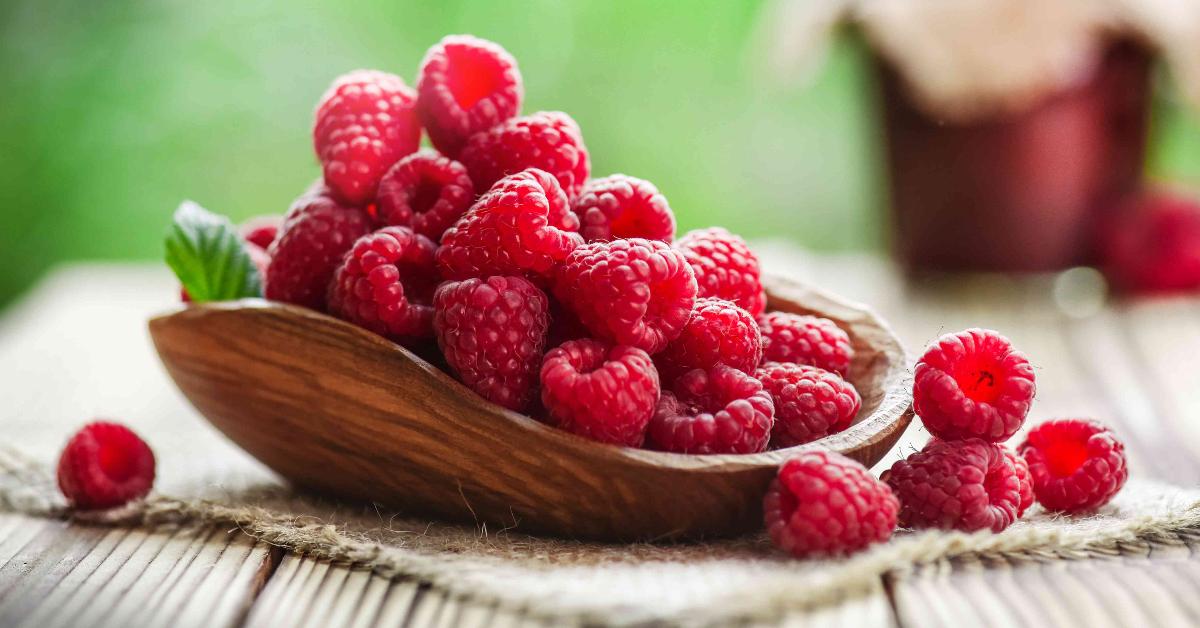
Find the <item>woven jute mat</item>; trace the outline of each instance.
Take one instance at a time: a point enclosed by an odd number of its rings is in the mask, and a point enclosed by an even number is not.
[[[0,509],[41,516],[79,519],[99,525],[163,527],[204,524],[236,528],[264,542],[314,557],[363,566],[389,578],[415,578],[468,599],[523,607],[528,614],[550,619],[635,623],[658,620],[709,622],[740,619],[770,620],[785,612],[828,603],[874,586],[881,575],[932,562],[972,557],[1017,560],[1059,560],[1113,555],[1151,544],[1179,544],[1180,534],[1200,527],[1200,491],[1132,479],[1112,504],[1086,518],[1055,517],[1036,508],[1003,533],[899,532],[891,542],[844,560],[798,561],[779,554],[761,535],[707,543],[609,545],[529,536],[515,530],[447,524],[385,511],[377,507],[342,504],[297,494],[264,473],[237,470],[238,464],[191,484],[172,482],[173,495],[155,494],[120,511],[87,516],[67,510],[56,490],[48,461],[37,461],[11,448],[0,448]]]

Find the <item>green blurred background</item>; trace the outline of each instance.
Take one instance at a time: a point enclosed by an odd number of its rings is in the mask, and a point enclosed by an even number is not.
[[[0,305],[11,300],[56,262],[78,259],[157,259],[161,254],[161,238],[177,202],[186,197],[236,219],[281,211],[318,173],[309,138],[312,106],[335,75],[362,66],[396,72],[411,81],[425,49],[446,33],[468,32],[500,42],[518,58],[526,82],[526,112],[555,108],[571,113],[583,128],[596,175],[623,172],[653,180],[669,198],[683,229],[720,223],[749,237],[781,236],[815,249],[876,248],[884,242],[881,181],[868,58],[853,42],[839,42],[809,84],[785,86],[763,81],[757,41],[761,3],[731,0],[640,2],[603,0],[534,2],[349,0],[324,4],[227,0],[167,1],[10,0],[0,4],[0,135]],[[1156,178],[1200,182],[1200,130],[1195,113],[1179,105],[1168,86],[1155,99],[1150,171]]]

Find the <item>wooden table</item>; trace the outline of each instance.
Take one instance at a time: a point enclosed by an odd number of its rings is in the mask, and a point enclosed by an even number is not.
[[[109,529],[0,512],[0,626],[283,626],[463,626],[540,624],[517,609],[478,606],[412,581],[390,581],[358,569],[281,552],[233,530],[200,528],[163,531]],[[905,284],[885,262],[866,256],[810,256],[768,243],[761,247],[769,264],[874,306],[891,321],[912,351],[941,333],[971,326],[993,327],[1008,335],[1037,365],[1039,392],[1032,420],[1067,415],[1095,416],[1111,424],[1127,441],[1132,473],[1194,487],[1200,477],[1200,298],[1169,299],[1105,305],[1096,299],[1094,275],[1084,272],[1020,282],[999,278]],[[1190,626],[1200,624],[1200,534],[1182,534],[1172,543],[1127,546],[1103,559],[1007,562],[949,561],[887,576],[871,592],[807,614],[788,617],[786,624],[822,626]],[[175,292],[172,280],[162,268],[142,266],[80,266],[59,270],[0,320],[0,371],[5,403],[0,412],[0,440],[23,446],[22,429],[42,420],[61,422],[65,433],[97,412],[116,410],[133,417],[153,414],[157,409],[138,404],[147,387],[165,387],[164,376],[129,383],[107,369],[105,356],[125,350],[140,360],[153,360],[142,324],[148,315],[169,305]],[[928,434],[914,426],[893,456],[920,446]],[[27,447],[43,460],[52,460],[60,443],[34,442]]]

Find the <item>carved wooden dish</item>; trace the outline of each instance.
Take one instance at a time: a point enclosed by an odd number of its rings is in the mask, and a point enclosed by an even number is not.
[[[837,451],[868,465],[876,463],[895,443],[911,420],[910,385],[903,348],[889,328],[871,311],[809,287],[768,277],[769,309],[816,314],[833,319],[849,332],[856,351],[849,376],[863,397],[862,411],[848,430],[801,447],[749,455],[690,456],[603,445],[577,437],[489,403],[417,355],[371,332],[307,309],[255,299],[188,306],[150,321],[149,328],[162,362],[181,390],[207,419],[240,446],[296,485],[338,497],[377,502],[409,512],[568,537],[610,540],[653,539],[731,535],[761,527],[761,499],[780,461],[799,448],[823,448]]]

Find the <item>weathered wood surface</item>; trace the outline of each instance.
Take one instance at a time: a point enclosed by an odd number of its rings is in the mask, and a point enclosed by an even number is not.
[[[362,570],[274,552],[231,530],[145,532],[107,529],[0,514],[0,626],[111,625],[183,626],[292,625],[329,626],[546,626],[519,609],[479,606],[409,581],[389,581]],[[1200,479],[1200,299],[1159,300],[1095,310],[1083,298],[1053,281],[1013,282],[1003,280],[905,285],[882,263],[868,257],[802,257],[765,246],[770,264],[877,308],[914,353],[940,333],[974,325],[997,327],[1029,354],[1037,367],[1040,388],[1031,421],[1068,414],[1087,414],[1111,423],[1126,439],[1133,473],[1190,486]],[[888,576],[876,590],[807,614],[785,618],[784,626],[1200,626],[1200,536],[1182,534],[1175,543],[1127,547],[1110,557],[1075,561],[950,561]],[[55,361],[45,357],[34,374],[10,364],[35,354],[89,361],[89,368],[104,369],[103,351],[125,344],[150,352],[139,322],[172,300],[172,283],[162,271],[117,267],[85,267],[58,274],[0,323],[0,377],[6,377],[6,407],[0,407],[0,435],[17,434],[37,411],[58,414],[109,411],[151,412],[135,402],[138,386],[104,378],[108,399],[132,400],[104,404],[94,379],[74,377],[68,386],[41,381]],[[74,329],[98,307],[111,315],[140,319],[100,340]],[[898,449],[909,452],[928,437],[914,425]],[[36,443],[35,449],[50,458],[57,443]]]
[[[203,415],[241,447],[293,482],[328,494],[388,505],[403,511],[503,526],[519,521],[522,530],[580,538],[639,540],[737,535],[760,527],[762,497],[788,449],[749,455],[691,456],[599,445],[490,404],[417,355],[357,326],[299,307],[250,299],[228,303],[194,305],[150,321],[150,332],[169,374]],[[889,451],[910,421],[910,381],[900,340],[868,309],[785,279],[769,283],[770,307],[775,310],[818,314],[835,320],[849,335],[856,350],[849,374],[864,400],[853,427],[808,446],[834,450],[871,465]]]

